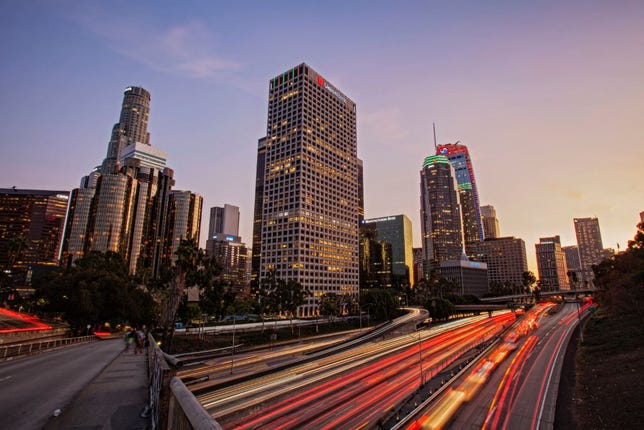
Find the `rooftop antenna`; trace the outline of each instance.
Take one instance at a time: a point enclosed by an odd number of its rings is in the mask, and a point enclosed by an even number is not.
[[[433,129],[434,143],[435,149],[437,148],[437,144],[436,133],[435,124],[433,121]]]

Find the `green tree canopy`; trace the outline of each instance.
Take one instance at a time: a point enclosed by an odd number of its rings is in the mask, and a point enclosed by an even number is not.
[[[110,252],[104,253],[92,251],[77,261],[69,270],[55,272],[44,278],[36,294],[36,302],[41,304],[41,312],[59,315],[73,327],[83,327],[88,324],[100,324],[108,322],[113,326],[122,323],[136,325],[153,323],[156,318],[156,310],[154,302],[148,292],[138,286],[128,271],[128,266],[119,253]]]

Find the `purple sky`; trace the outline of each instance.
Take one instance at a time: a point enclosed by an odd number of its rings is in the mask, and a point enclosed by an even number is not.
[[[175,170],[176,189],[189,189],[204,196],[203,228],[207,230],[209,207],[229,203],[241,207],[241,237],[250,244],[257,139],[265,134],[268,79],[304,61],[358,103],[358,152],[365,165],[366,217],[405,214],[412,220],[415,245],[420,245],[419,204],[419,173],[424,157],[433,152],[431,125],[435,120],[439,144],[459,141],[469,147],[482,203],[495,205],[503,234],[525,239],[530,269],[537,271],[533,247],[540,237],[560,234],[564,245],[575,244],[573,217],[598,216],[605,247],[627,246],[644,207],[644,5],[641,1],[442,2],[420,1],[257,1],[253,2],[101,1],[21,1],[0,2],[1,65],[0,70],[0,187],[70,189],[104,158],[112,126],[118,119],[124,87],[138,84],[151,92],[150,143],[168,152],[168,165]]]

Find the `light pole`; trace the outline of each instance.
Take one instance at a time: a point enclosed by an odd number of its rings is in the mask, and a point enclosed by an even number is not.
[[[578,296],[576,302],[577,306],[577,310],[579,326],[580,338],[580,340],[582,344],[584,343],[583,336],[583,330],[581,324],[580,305],[579,301],[579,297]]]
[[[235,338],[236,318],[236,314],[234,314],[233,317],[233,333],[232,342],[231,357],[231,361],[230,374],[234,373],[233,372],[234,359],[235,345]]]
[[[421,389],[424,384],[424,379],[422,361],[422,355],[421,340],[420,329],[418,332],[418,338],[419,356],[420,376],[420,384],[419,389]]]

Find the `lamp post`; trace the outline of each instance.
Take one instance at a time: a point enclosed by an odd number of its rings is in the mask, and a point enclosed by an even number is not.
[[[233,333],[232,342],[231,357],[231,361],[230,374],[234,373],[233,372],[234,359],[235,345],[235,339],[236,319],[236,314],[234,314],[233,317]]]
[[[581,324],[580,305],[579,301],[579,297],[578,296],[576,302],[577,306],[577,310],[579,326],[580,338],[582,344],[584,343],[583,336],[583,330]]]
[[[420,383],[419,390],[424,384],[424,379],[422,361],[422,353],[421,340],[420,329],[418,332],[418,339],[419,357],[420,377]]]

